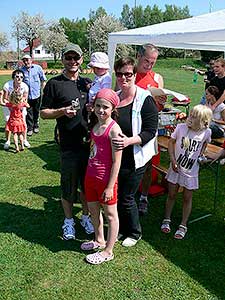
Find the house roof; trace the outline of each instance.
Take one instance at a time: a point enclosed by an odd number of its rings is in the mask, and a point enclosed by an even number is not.
[[[35,39],[33,42],[33,49],[37,48],[41,43],[40,39]],[[30,48],[28,45],[27,47],[23,49],[24,54],[25,53],[30,52]]]

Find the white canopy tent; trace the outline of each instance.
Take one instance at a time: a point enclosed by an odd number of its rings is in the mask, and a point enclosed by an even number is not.
[[[117,44],[125,44],[140,45],[148,43],[151,43],[159,47],[175,48],[180,49],[206,50],[217,51],[225,51],[225,9],[219,11],[194,17],[181,20],[171,21],[134,29],[117,32],[113,32],[109,34],[108,43],[108,52],[111,70],[114,62],[115,53]]]

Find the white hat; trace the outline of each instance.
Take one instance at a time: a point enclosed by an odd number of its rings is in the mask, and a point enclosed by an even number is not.
[[[105,69],[109,69],[110,68],[109,63],[108,55],[106,53],[102,52],[94,52],[93,54],[92,52],[90,63],[89,62],[88,66],[93,67],[101,68]]]
[[[27,54],[23,56],[22,59],[22,60],[25,59],[31,59],[31,56]]]

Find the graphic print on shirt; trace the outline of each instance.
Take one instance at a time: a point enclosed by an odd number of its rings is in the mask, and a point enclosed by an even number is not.
[[[95,157],[97,152],[97,148],[95,143],[94,140],[91,140],[90,148],[90,152],[89,159],[91,159]]]
[[[186,169],[191,170],[193,166],[196,161],[197,160],[192,158],[193,154],[194,153],[198,151],[201,144],[201,140],[193,139],[189,139],[189,143],[188,147],[185,147],[185,142],[184,144],[185,137],[183,136],[181,140],[181,149],[184,149],[184,154],[180,153],[177,159],[177,164]]]

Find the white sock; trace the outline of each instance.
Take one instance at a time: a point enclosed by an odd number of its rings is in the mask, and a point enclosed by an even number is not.
[[[65,218],[64,221],[64,223],[70,224],[74,224],[74,219],[72,218]]]

